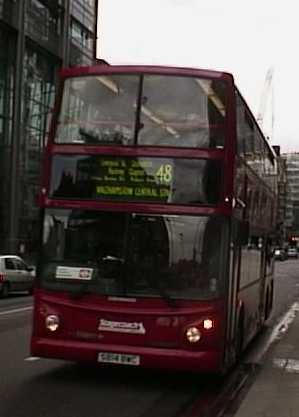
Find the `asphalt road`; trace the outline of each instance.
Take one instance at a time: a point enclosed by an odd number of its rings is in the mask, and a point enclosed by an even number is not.
[[[211,384],[213,381],[201,376],[187,374],[169,373],[136,369],[83,367],[70,363],[59,361],[29,358],[29,344],[31,328],[32,297],[13,295],[6,299],[0,299],[0,417],[146,417],[173,417],[204,390],[207,383]],[[276,263],[276,280],[275,307],[269,326],[273,326],[279,318],[299,295],[299,260],[290,260]]]
[[[274,325],[281,316],[286,312],[293,302],[299,298],[299,259],[290,259],[285,261],[276,261],[275,266],[275,283],[274,302],[274,306],[270,321],[269,322],[269,326]]]
[[[29,349],[30,332],[31,332],[32,297],[11,296],[0,300],[0,417],[114,417],[118,416],[129,417],[172,416],[185,408],[201,389],[202,380],[197,376],[182,374],[149,371],[137,369],[115,368],[100,369],[92,366],[86,367],[61,361],[30,358]]]

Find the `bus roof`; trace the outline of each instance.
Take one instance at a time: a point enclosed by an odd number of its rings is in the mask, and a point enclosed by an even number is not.
[[[174,75],[197,76],[204,78],[225,79],[232,83],[234,82],[233,75],[227,72],[195,68],[167,66],[138,65],[119,65],[99,64],[91,66],[63,68],[60,72],[62,78],[81,76],[88,75],[108,74],[115,73],[113,74],[128,73],[140,73]]]

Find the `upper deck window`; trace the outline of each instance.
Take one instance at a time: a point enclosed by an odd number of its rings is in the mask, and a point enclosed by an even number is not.
[[[226,86],[224,81],[191,77],[159,75],[133,75],[91,76],[71,78],[65,81],[62,102],[55,139],[57,143],[80,143],[98,145],[151,146],[195,147],[200,148],[224,148],[226,104]]]

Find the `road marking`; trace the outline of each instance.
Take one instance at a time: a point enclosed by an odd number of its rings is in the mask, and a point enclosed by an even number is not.
[[[30,307],[26,307],[15,309],[5,311],[1,312],[0,311],[0,316],[8,315],[21,312],[28,311],[32,310],[33,308],[31,305]]]
[[[295,359],[285,358],[274,358],[272,362],[274,366],[274,367],[279,368],[289,373],[299,373],[299,360]]]
[[[35,361],[40,360],[40,357],[28,357],[23,360],[27,361]]]
[[[284,315],[278,323],[273,330],[271,335],[269,339],[267,348],[276,340],[280,338],[282,334],[286,332],[291,324],[295,318],[296,315],[299,311],[299,304],[298,302],[294,302],[287,312]]]
[[[273,343],[281,338],[284,333],[286,333],[289,327],[295,318],[299,311],[299,302],[294,302],[289,309],[280,319],[271,332],[266,338],[263,344],[262,348],[260,348],[256,351],[250,352],[248,356],[245,361],[247,363],[261,363],[262,360],[265,354]]]

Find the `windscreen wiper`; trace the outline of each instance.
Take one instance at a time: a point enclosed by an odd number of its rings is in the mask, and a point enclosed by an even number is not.
[[[155,280],[157,284],[156,288],[161,296],[167,303],[171,308],[178,308],[178,305],[175,299],[172,298],[164,288],[157,283],[157,280]]]
[[[153,275],[155,276],[154,281],[155,285],[154,287],[158,292],[162,299],[165,300],[169,307],[173,308],[177,308],[178,306],[175,299],[172,298],[164,288],[160,285],[160,281],[157,279],[157,275]],[[148,282],[149,286],[152,286],[152,283],[148,278],[147,274],[144,274],[145,276],[146,281]]]
[[[118,262],[122,264],[124,263],[124,259],[122,258],[117,257],[108,255],[103,257],[102,256],[102,261]]]

